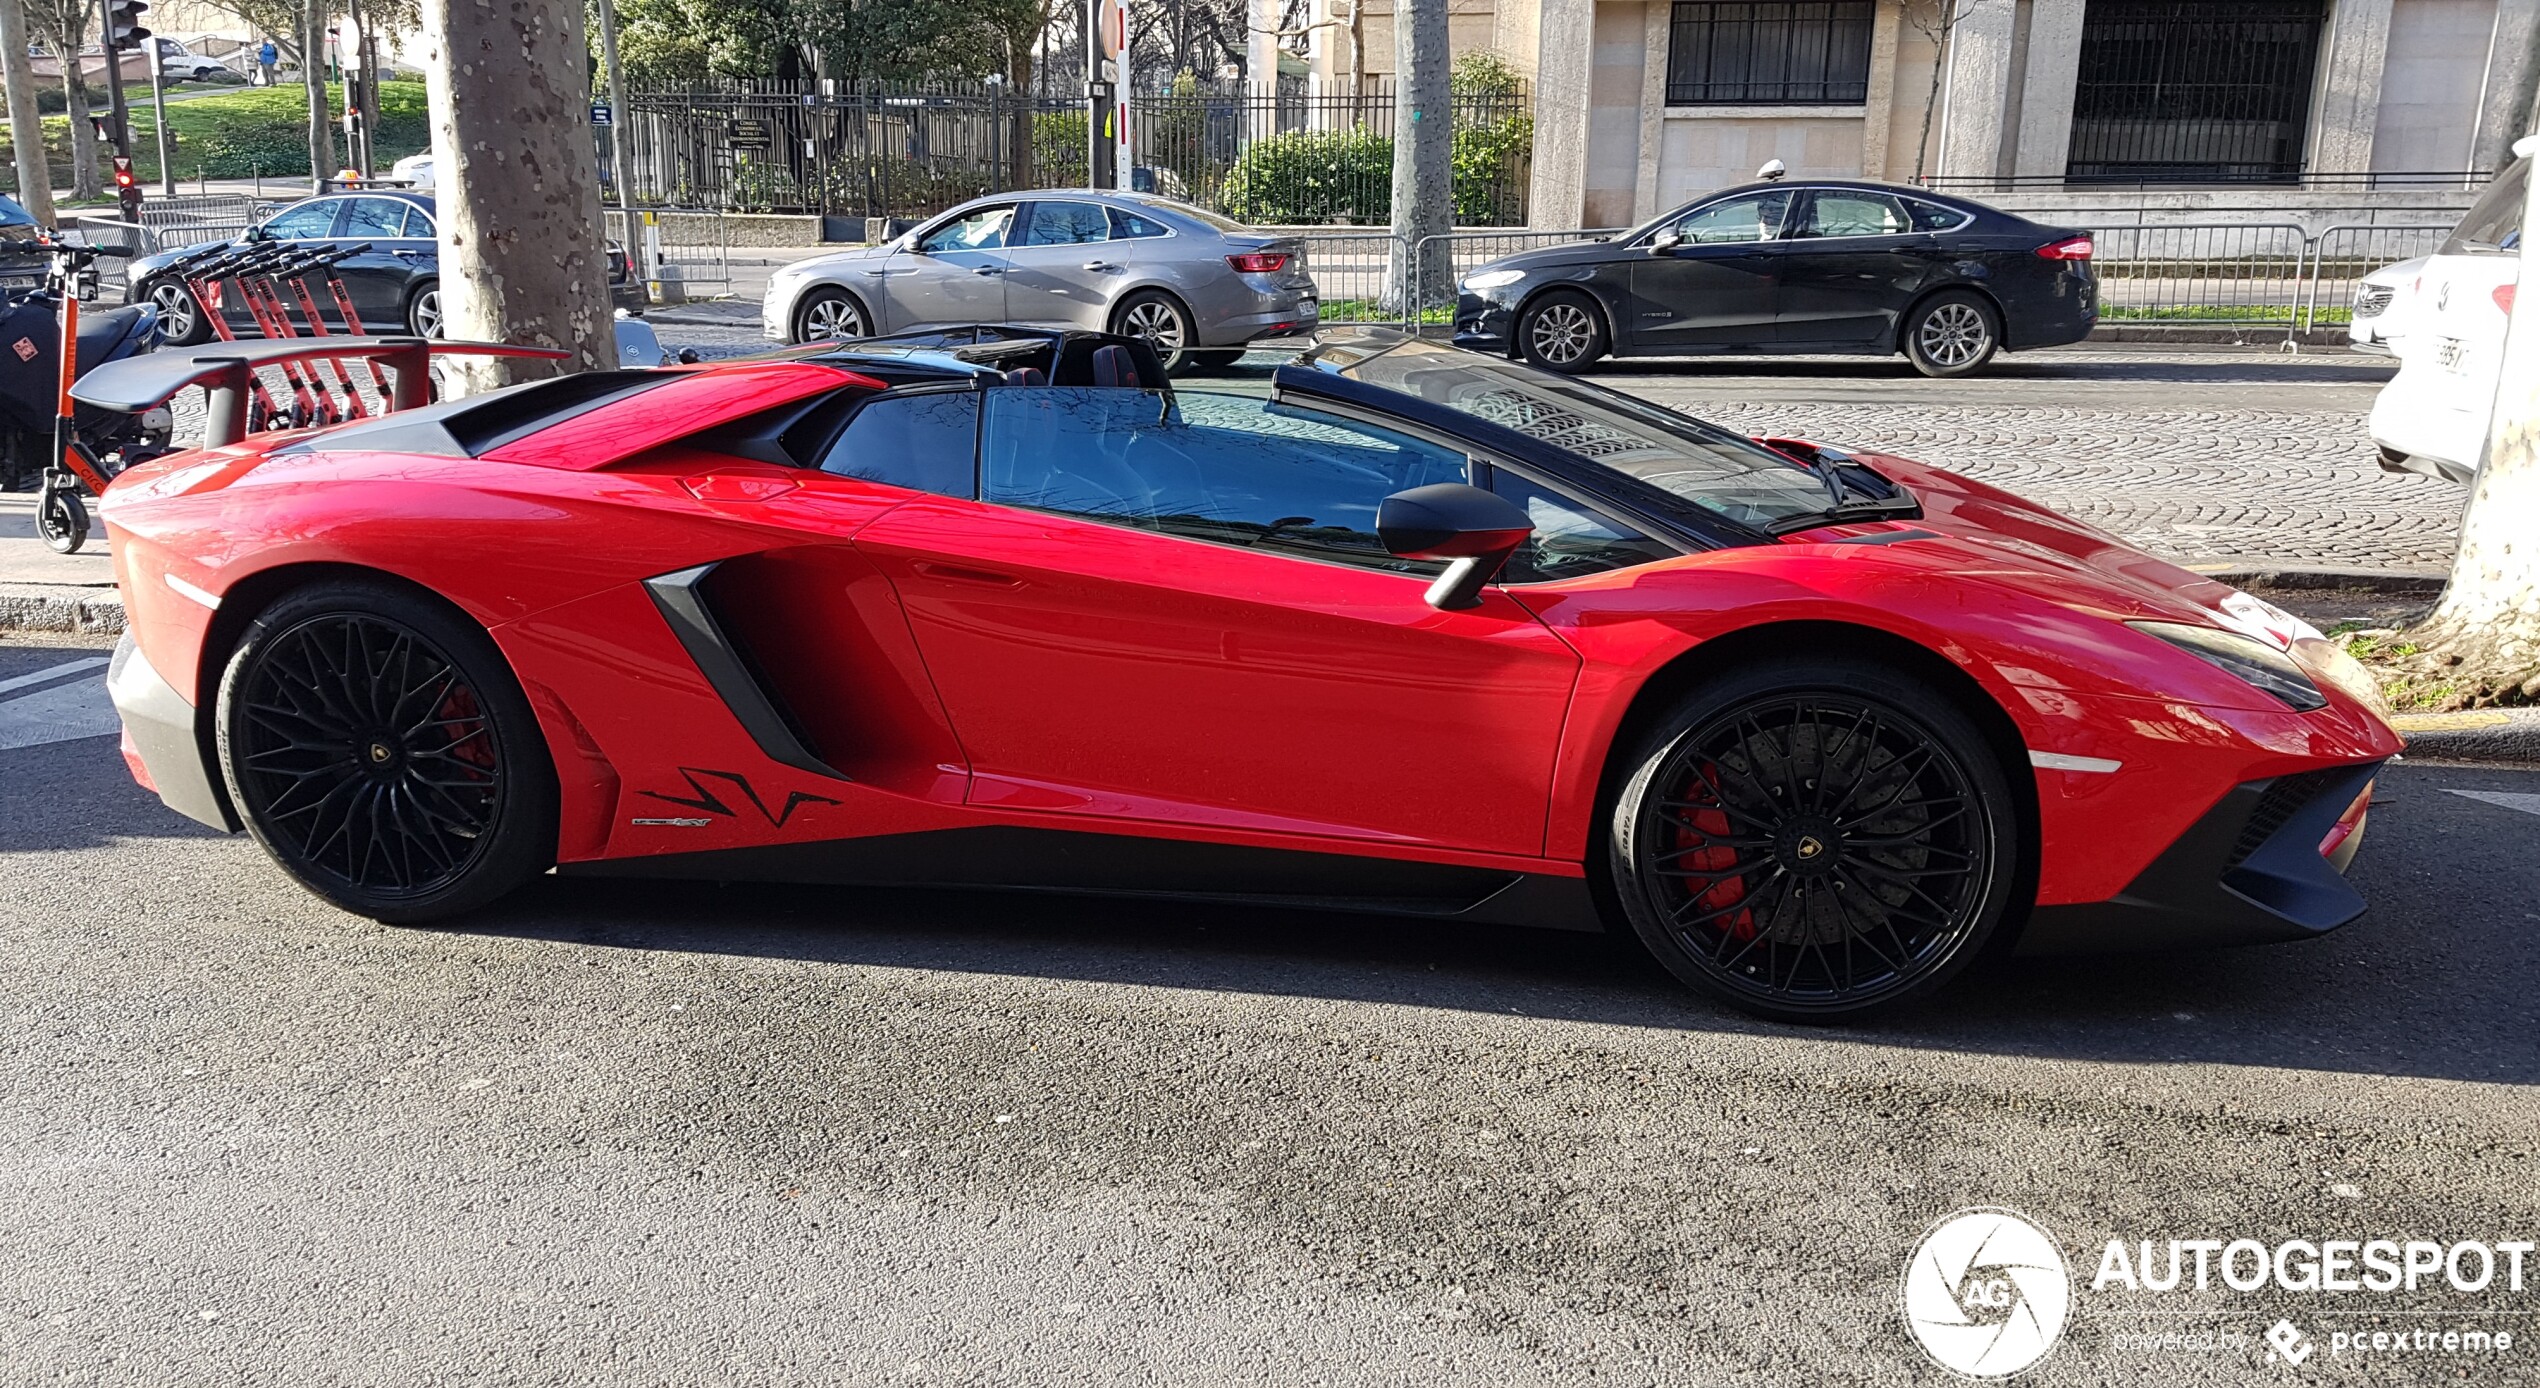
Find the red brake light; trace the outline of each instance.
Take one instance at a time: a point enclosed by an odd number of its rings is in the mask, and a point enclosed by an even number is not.
[[[1229,263],[1236,271],[1244,273],[1274,273],[1284,269],[1291,257],[1286,253],[1268,252],[1255,252],[1231,255],[1227,257]]]
[[[2055,260],[2086,261],[2092,259],[2094,248],[2092,238],[2086,235],[2071,238],[2038,248],[2036,254],[2041,257]]]
[[[2507,283],[2496,286],[2492,292],[2492,296],[2500,311],[2510,315],[2515,300],[2517,284]]]

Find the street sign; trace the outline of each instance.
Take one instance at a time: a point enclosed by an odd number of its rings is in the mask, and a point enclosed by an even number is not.
[[[764,119],[732,119],[727,122],[727,144],[736,151],[767,151],[773,148],[772,122]]]
[[[611,107],[604,103],[595,103],[590,106],[590,119],[593,126],[606,127],[613,124],[613,115]]]

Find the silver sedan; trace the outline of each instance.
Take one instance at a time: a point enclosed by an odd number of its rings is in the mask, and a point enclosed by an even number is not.
[[[962,204],[883,245],[815,257],[783,268],[772,275],[761,313],[766,336],[786,343],[845,338],[947,325],[1005,323],[1124,332],[1148,337],[1169,366],[1228,364],[1257,339],[1305,335],[1319,324],[1317,292],[1298,241],[1249,228],[1183,202],[1134,193],[1056,190],[991,196]]]

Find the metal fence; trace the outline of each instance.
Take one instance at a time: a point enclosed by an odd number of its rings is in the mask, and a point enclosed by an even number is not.
[[[2095,233],[2094,269],[2098,278],[2102,320],[2185,327],[2292,321],[2301,301],[2309,254],[2308,242],[2300,225],[2289,224],[2183,224],[2114,228]]]
[[[629,186],[638,202],[690,208],[868,217],[924,217],[970,197],[1005,191],[1083,185],[1087,141],[1084,103],[1076,98],[1018,93],[996,84],[908,87],[832,82],[755,82],[630,94],[624,116]],[[1235,87],[1182,83],[1169,92],[1131,98],[1132,186],[1185,199],[1255,224],[1382,225],[1390,216],[1393,93],[1381,83],[1355,95],[1252,94]],[[1517,93],[1456,96],[1449,112],[1457,172],[1454,188],[1458,223],[1487,225],[1523,222],[1532,143],[1531,100]]]
[[[729,231],[726,213],[638,208],[630,227],[628,214],[612,209],[603,211],[604,236],[629,250],[638,278],[663,287],[659,296],[667,303],[688,297],[728,293],[732,283]]]
[[[2348,224],[2326,227],[2312,242],[2310,271],[2301,308],[2299,327],[2306,332],[2325,321],[2351,321],[2353,297],[2359,281],[2379,268],[2433,253],[2449,235],[2450,226],[2429,224],[2394,226]]]

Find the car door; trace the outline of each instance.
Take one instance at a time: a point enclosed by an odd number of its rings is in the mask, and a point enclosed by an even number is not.
[[[310,199],[283,209],[248,231],[250,241],[265,242],[281,241],[304,246],[332,242],[333,231],[348,199],[339,197]],[[253,320],[244,302],[237,296],[235,281],[223,281],[215,290],[225,317],[233,324],[246,324]],[[295,323],[302,318],[293,304]],[[293,298],[286,292],[286,305]]]
[[[1018,205],[1005,203],[967,210],[929,228],[887,257],[880,271],[883,331],[947,324],[1001,322],[1006,316],[1007,247]]]
[[[1804,190],[1780,249],[1777,336],[1784,346],[1893,349],[1899,316],[1941,271],[1944,255],[1937,235],[1917,229],[1901,199],[1876,190],[1820,188]]]
[[[1641,351],[1764,345],[1773,341],[1778,307],[1779,236],[1794,196],[1791,189],[1775,189],[1728,198],[1698,207],[1642,245],[1627,264],[1629,316],[1624,346]]]
[[[856,546],[889,572],[973,772],[971,803],[1042,814],[1538,856],[1552,771],[1578,658],[1499,589],[1470,610],[1440,611],[1422,599],[1435,567],[1392,558],[1372,536],[1374,510],[1393,491],[1468,475],[1462,453],[1352,422],[1289,410],[1256,397],[1020,386],[984,392],[980,499],[926,498],[892,510],[857,535]]]
[[[406,331],[406,298],[416,280],[437,267],[437,248],[428,218],[412,204],[400,199],[380,197],[346,198],[347,209],[334,235],[339,248],[368,247],[337,268],[365,328],[380,332],[399,333]],[[330,320],[341,318],[328,303]]]
[[[1011,322],[1101,330],[1107,325],[1109,304],[1127,270],[1126,260],[1110,242],[1110,217],[1102,205],[1085,201],[1037,200],[1023,208],[1020,235],[1007,252],[1005,311]]]

